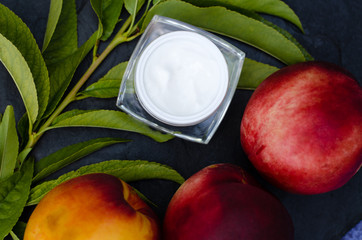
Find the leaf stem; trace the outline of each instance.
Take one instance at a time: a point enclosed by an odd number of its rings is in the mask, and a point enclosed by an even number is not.
[[[126,41],[132,41],[133,40],[142,34],[142,32],[137,32],[137,33],[130,37],[128,37]]]
[[[93,49],[93,63],[98,57],[98,53],[97,53],[100,42],[100,41],[101,40],[97,39]]]
[[[115,39],[116,39],[124,35],[125,32],[132,22],[132,16],[129,16],[127,20],[126,20],[121,28],[115,37]]]
[[[82,87],[92,74],[103,61],[109,54],[113,49],[121,43],[127,41],[127,38],[123,37],[122,34],[124,31],[122,26],[121,31],[120,29],[121,34],[118,33],[116,36],[102,53],[99,57],[94,60],[88,69],[73,88],[47,120],[39,129],[38,133],[33,133],[31,139],[30,137],[26,148],[33,148],[34,146],[45,132],[46,130],[52,123],[61,112],[72,102],[76,100],[77,94],[81,87]],[[124,29],[128,27],[127,25]],[[125,26],[127,22],[126,20]]]

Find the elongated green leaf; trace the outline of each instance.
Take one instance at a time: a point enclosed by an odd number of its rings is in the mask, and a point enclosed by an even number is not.
[[[17,166],[21,166],[25,160],[28,156],[29,154],[32,150],[32,148],[26,148],[20,152],[17,158],[18,161]]]
[[[125,70],[127,66],[128,62],[123,62],[114,67],[102,78],[97,82],[92,84],[83,91],[79,93],[79,96],[91,97],[102,98],[110,98],[117,97],[122,80]]]
[[[213,7],[203,8],[197,7],[191,4],[176,0],[170,0],[159,4],[151,9],[144,23],[142,31],[146,27],[152,17],[156,14],[177,19],[223,35],[231,37],[255,47],[265,52],[287,64],[291,64],[306,61],[306,59],[302,51],[292,42],[275,29],[257,20],[227,9],[223,7]]]
[[[77,18],[75,0],[63,0],[62,5],[61,12],[58,19],[48,19],[48,23],[53,29],[55,24],[56,25],[55,29],[48,44],[48,45],[43,54],[49,71],[50,81],[50,92],[49,103],[44,116],[45,117],[49,116],[54,110],[67,89],[76,69],[80,63],[93,46],[96,40],[96,33],[85,43],[78,49],[77,24]]]
[[[46,49],[54,33],[60,17],[62,10],[63,0],[51,0],[50,3],[50,7],[48,17],[47,25],[43,43],[43,48],[42,46],[43,51]]]
[[[203,7],[216,6],[222,6],[227,8],[233,10],[237,11],[245,9],[252,11],[273,15],[284,19],[294,24],[302,31],[303,31],[302,25],[298,17],[292,9],[284,2],[280,0],[183,0],[183,1],[191,3],[194,5]]]
[[[77,68],[86,55],[87,55],[94,45],[96,41],[97,36],[95,32],[90,38],[87,42],[83,44],[80,48],[71,55],[61,61],[54,64],[48,65],[50,76],[51,84],[50,95],[50,99],[48,107],[44,116],[49,116],[54,110],[60,101],[69,85]]]
[[[36,117],[40,118],[44,112],[48,103],[49,95],[49,78],[47,69],[43,58],[39,48],[32,34],[29,29],[22,20],[6,7],[0,4],[0,34],[1,34],[14,45],[17,50],[15,50],[13,46],[9,46],[9,49],[1,50],[3,56],[10,59],[2,59],[8,70],[14,79],[22,97],[32,123],[34,123]],[[5,43],[1,43],[0,49],[7,48]],[[17,66],[11,66],[7,64],[13,64]],[[18,52],[20,52],[22,57],[20,57]],[[30,69],[31,74],[28,73]],[[34,86],[36,90],[34,93]]]
[[[146,17],[151,5],[152,0],[147,0],[147,3],[144,11],[142,15],[139,19],[137,23],[137,31],[141,28]],[[156,5],[158,4],[157,2]]]
[[[124,0],[125,7],[126,9],[129,13],[130,14],[134,16],[136,15],[136,14],[141,8],[144,5],[145,1],[146,0]]]
[[[150,179],[161,179],[173,181],[181,184],[184,182],[184,178],[176,171],[168,166],[153,162],[144,161],[140,160],[135,161],[131,160],[111,160],[107,161],[85,166],[78,169],[78,170],[69,172],[61,176],[57,179],[48,181],[40,184],[31,189],[31,191],[27,205],[33,205],[38,203],[41,199],[47,193],[52,189],[61,183],[72,178],[83,175],[93,173],[103,173],[110,174],[119,178],[127,182]]]
[[[302,54],[303,54],[306,61],[311,61],[314,59],[313,58],[303,47],[289,32],[270,22],[265,19],[259,15],[253,12],[248,10],[241,9],[238,11],[248,17],[252,18],[261,22],[273,28],[281,34],[287,39],[289,40],[298,47]]]
[[[35,163],[35,177],[33,178],[33,182],[38,181],[56,171],[90,154],[107,146],[118,143],[130,141],[125,139],[113,138],[99,138],[95,139],[89,141],[83,142],[68,146],[40,160]]]
[[[246,16],[254,19],[261,22],[270,27],[271,27],[277,31],[287,39],[291,41],[297,47],[298,47],[302,54],[303,54],[306,61],[311,61],[314,59],[313,58],[303,47],[289,32],[270,22],[265,19],[258,14],[252,11],[245,9],[240,8],[239,7],[238,12]],[[204,4],[199,4],[202,5]]]
[[[122,80],[118,79],[113,79],[115,80],[110,80],[100,81],[93,84],[80,93],[80,96],[88,97],[105,98],[110,98],[117,97]]]
[[[19,135],[21,140],[20,141],[20,146],[19,148],[21,152],[25,147],[29,139],[29,122],[27,114],[24,114],[20,119],[18,122],[17,126],[18,132]]]
[[[6,179],[0,181],[0,239],[3,239],[11,230],[17,222],[20,216],[27,201],[29,194],[33,171],[33,160],[32,159],[25,161],[20,171],[15,172],[13,175]]]
[[[64,121],[66,121],[74,117],[76,117],[84,113],[88,113],[97,110],[72,110],[63,113],[56,118],[53,122],[51,127],[60,123]]]
[[[93,9],[97,15],[99,20],[100,38],[100,39],[104,41],[108,39],[111,35],[118,21],[122,10],[123,4],[123,0],[110,0],[106,1],[102,0],[90,0],[91,4],[93,8]]]
[[[54,28],[54,25],[56,25],[50,40],[47,39],[48,43],[46,48],[43,51],[44,58],[47,66],[54,64],[73,54],[78,48],[77,21],[76,7],[75,0],[63,0],[60,14],[57,20],[55,16],[50,16],[50,19],[48,19],[48,25],[51,24],[49,27]],[[51,6],[50,11],[58,11],[52,8],[57,6]],[[58,5],[61,3],[57,3],[53,5]],[[49,28],[48,32],[52,31]],[[58,12],[55,14],[59,14]]]
[[[132,18],[131,27],[130,25],[129,29],[130,31],[133,27],[135,22],[136,16],[138,12],[145,2],[145,0],[124,0],[125,7],[127,11],[128,11]]]
[[[12,77],[22,97],[25,107],[27,111],[28,115],[32,122],[35,122],[38,112],[38,104],[37,93],[35,85],[33,81],[33,77],[29,67],[26,62],[22,55],[14,45],[1,34],[0,35],[0,59]]]
[[[256,89],[261,82],[271,74],[278,70],[278,68],[252,60],[248,58],[246,58],[244,62],[243,68],[241,74],[237,87],[239,89],[245,89],[252,90]]]
[[[0,179],[4,179],[7,178],[13,174],[16,166],[16,162],[18,154],[19,144],[16,128],[16,124],[15,120],[14,111],[12,106],[8,106],[5,111],[2,121],[0,125]]]
[[[97,127],[128,131],[139,133],[150,137],[159,142],[169,141],[173,136],[166,134],[161,133],[157,131],[153,130],[144,124],[139,121],[134,120],[131,116],[119,111],[107,110],[91,110],[87,111],[73,110],[60,115],[48,129],[64,127]]]
[[[100,79],[98,80],[100,81],[104,81],[117,79],[118,80],[122,80],[123,76],[128,64],[128,61],[126,61],[118,64],[108,71],[106,75]]]

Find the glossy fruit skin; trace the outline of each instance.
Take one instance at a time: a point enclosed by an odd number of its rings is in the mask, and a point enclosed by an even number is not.
[[[50,191],[39,203],[32,214],[27,225],[25,233],[24,240],[58,240],[62,239],[81,240],[114,240],[118,239],[131,240],[137,239],[142,240],[159,240],[159,227],[156,215],[139,197],[130,186],[121,180],[113,176],[106,174],[95,174],[90,174],[74,178],[59,185]]]
[[[206,167],[189,178],[185,182],[176,192],[170,202],[166,212],[163,227],[164,240],[238,240],[242,239],[255,240],[292,240],[294,235],[294,230],[292,221],[287,211],[279,200],[261,188],[253,178],[239,167],[232,164],[221,163]]]
[[[315,194],[327,192],[338,188],[347,183],[360,168],[362,163],[362,90],[357,81],[345,70],[331,63],[313,61],[300,63],[283,68],[273,74],[261,83],[250,99],[246,107],[241,124],[241,143],[244,150],[250,160],[259,172],[269,181],[275,185],[287,191],[299,194]]]

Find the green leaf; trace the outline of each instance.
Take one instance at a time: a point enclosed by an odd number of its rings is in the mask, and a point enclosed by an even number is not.
[[[252,18],[261,22],[273,28],[281,34],[287,39],[289,40],[298,47],[301,52],[304,56],[306,61],[311,61],[314,59],[313,58],[303,47],[289,32],[270,22],[265,19],[259,15],[251,11],[247,10],[240,10],[239,12],[243,14],[248,17]]]
[[[24,114],[20,119],[18,122],[17,126],[18,132],[21,138],[20,145],[19,149],[22,150],[24,149],[29,139],[29,124],[28,115],[26,114]]]
[[[273,73],[278,70],[278,68],[262,63],[246,58],[244,62],[243,68],[241,74],[237,87],[239,89],[247,89],[252,90],[256,89],[261,82],[266,78]]]
[[[94,45],[97,37],[95,32],[88,40],[87,42],[83,44],[80,48],[71,55],[67,57],[61,61],[54,64],[48,65],[50,76],[51,84],[50,95],[50,99],[48,107],[45,116],[49,116],[54,110],[62,98],[70,83],[77,68],[86,55],[87,55]]]
[[[29,67],[26,61],[23,57],[21,53],[14,45],[1,34],[0,35],[0,59],[1,61],[9,72],[18,88],[28,114],[32,122],[35,122],[38,114],[38,102],[36,90],[32,75]]]
[[[45,34],[43,42],[43,46],[42,48],[44,52],[46,48],[47,48],[49,43],[51,40],[54,33],[60,17],[62,10],[63,0],[51,0],[50,3],[50,7],[48,17],[47,25]]]
[[[110,98],[117,97],[124,73],[127,66],[128,62],[123,62],[114,67],[110,70],[109,70],[107,74],[97,82],[92,84],[83,91],[79,93],[79,96],[89,97],[104,98]]]
[[[153,0],[152,3],[154,6],[161,2],[163,0]]]
[[[147,4],[143,13],[141,17],[139,17],[139,19],[137,23],[137,26],[136,31],[140,31],[139,30],[142,26],[145,19],[150,8],[152,0],[148,0],[147,3]],[[157,2],[156,5],[158,4]]]
[[[129,30],[130,32],[132,28],[133,29],[134,24],[136,17],[136,16],[138,12],[145,2],[145,0],[124,0],[125,7],[127,11],[128,11],[132,18],[132,20],[131,24],[129,28]]]
[[[88,141],[83,142],[68,146],[58,151],[57,151],[42,159],[41,159],[35,163],[35,177],[33,178],[33,182],[38,181],[58,170],[90,154],[107,146],[118,143],[130,141],[125,139],[115,138],[99,138]]]
[[[111,35],[118,21],[122,10],[123,4],[123,0],[110,0],[106,1],[102,0],[90,0],[93,9],[97,15],[99,20],[100,38],[101,40],[106,41]]]
[[[119,64],[115,66],[106,73],[106,75],[105,76],[98,80],[100,81],[104,81],[117,79],[118,80],[122,80],[123,76],[128,64],[128,61],[120,63]]]
[[[144,5],[145,1],[146,0],[124,0],[125,7],[127,11],[128,11],[130,15],[135,16],[136,14],[141,8]]]
[[[44,115],[46,117],[50,115],[54,110],[63,96],[79,64],[92,48],[96,41],[97,35],[93,34],[88,41],[78,48],[77,28],[77,18],[75,0],[63,0],[61,11],[58,21],[55,19],[48,19],[49,28],[56,26],[48,46],[43,53],[49,71],[50,79],[50,91],[49,104]]]
[[[152,8],[149,12],[144,23],[142,31],[146,27],[152,17],[156,14],[177,19],[213,32],[227,36],[246,43],[263,51],[289,65],[294,63],[306,61],[306,59],[303,53],[298,46],[288,39],[282,34],[272,27],[267,25],[260,21],[222,7],[212,7],[202,8],[177,0],[170,0],[159,4]]]
[[[2,121],[0,125],[0,179],[4,179],[7,178],[13,174],[16,166],[16,162],[18,154],[19,144],[16,127],[16,125],[13,107],[12,106],[8,106],[5,111]]]
[[[1,60],[12,76],[19,90],[32,123],[34,123],[37,117],[40,119],[45,110],[48,103],[50,86],[48,72],[43,58],[39,48],[32,34],[29,29],[22,20],[6,7],[0,4],[0,31],[2,42],[0,45],[0,55],[2,55]],[[3,37],[10,41],[13,45],[3,39]]]
[[[88,87],[83,91],[79,93],[81,97],[82,96],[85,97],[106,98],[110,98],[117,97],[122,80],[116,79],[112,80],[110,80],[100,81],[93,84]]]
[[[303,32],[302,25],[298,17],[292,9],[284,2],[280,0],[182,0],[188,2],[194,5],[202,7],[217,6],[222,6],[227,8],[231,10],[238,11],[246,9],[247,10],[276,16],[284,19],[291,22],[295,25]]]
[[[35,122],[38,112],[38,102],[36,88],[34,83],[32,74],[28,65],[26,61],[16,47],[1,34],[0,35],[0,59],[12,77],[22,97],[25,107],[30,118],[32,122]]]
[[[173,138],[173,136],[166,134],[161,133],[157,131],[153,130],[146,125],[136,120],[130,116],[124,113],[119,111],[107,110],[88,110],[84,111],[78,110],[73,110],[58,116],[53,123],[48,129],[58,128],[63,127],[94,127],[107,128],[119,130],[129,131],[139,133],[150,137],[159,142],[167,141]]]
[[[68,172],[57,179],[48,181],[40,184],[32,188],[27,205],[32,205],[36,204],[52,189],[61,183],[72,178],[92,173],[106,173],[117,177],[126,182],[151,179],[160,179],[173,181],[181,184],[184,182],[184,178],[176,171],[168,166],[157,163],[140,160],[111,160],[102,162],[90,165],[84,166],[75,171]]]
[[[0,239],[2,239],[7,235],[8,235],[20,217],[29,195],[31,182],[33,173],[33,160],[32,159],[25,161],[20,171],[15,172],[13,175],[6,179],[0,181]]]
[[[313,58],[303,47],[289,32],[270,22],[265,19],[258,14],[254,12],[247,9],[240,8],[239,7],[238,12],[246,16],[247,17],[249,17],[261,22],[268,26],[273,28],[277,31],[287,39],[289,40],[298,47],[302,54],[303,54],[306,61],[311,61],[314,59]],[[199,5],[206,5],[201,3],[200,3]],[[206,1],[201,1],[204,2]],[[227,5],[229,4],[224,4]],[[215,5],[210,5],[213,6]]]
[[[43,49],[43,53],[45,61],[47,65],[51,65],[61,61],[66,58],[73,54],[78,48],[77,21],[76,7],[75,0],[63,0],[60,14],[57,20],[57,14],[59,14],[59,9],[52,9],[56,7],[61,3],[55,3],[50,5],[50,14],[55,13],[56,15],[49,16],[46,34],[50,35],[51,31],[53,31],[50,41],[46,39],[48,43],[46,49]],[[51,29],[55,27],[53,26],[56,25],[54,30]],[[45,36],[48,38],[51,36]]]
[[[18,165],[21,166],[24,161],[28,156],[29,154],[32,150],[32,148],[26,148],[20,152],[17,158],[18,162]]]

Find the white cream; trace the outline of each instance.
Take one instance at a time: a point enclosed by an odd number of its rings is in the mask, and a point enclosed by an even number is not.
[[[224,57],[217,46],[209,39],[197,33],[185,31],[176,31],[161,36],[149,44],[142,53],[136,67],[135,80],[136,93],[142,105],[150,115],[161,121],[172,125],[181,126],[194,125],[204,120],[216,110],[222,101],[226,93],[228,85],[228,68]]]

